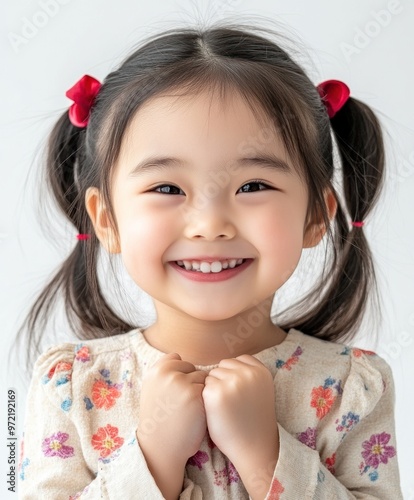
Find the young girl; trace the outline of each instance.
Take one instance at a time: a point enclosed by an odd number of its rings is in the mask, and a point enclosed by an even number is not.
[[[347,85],[334,79],[315,86],[301,68],[269,37],[252,27],[218,26],[207,29],[175,29],[149,39],[101,82],[85,74],[66,94],[73,102],[57,122],[48,141],[47,178],[58,203],[78,231],[76,247],[33,307],[29,320],[30,332],[45,318],[58,289],[63,291],[69,319],[81,341],[53,346],[37,359],[28,395],[23,451],[19,473],[20,499],[64,499],[347,499],[352,498],[401,499],[393,413],[394,391],[390,367],[377,355],[337,342],[352,339],[360,325],[376,278],[363,226],[380,193],[384,175],[384,148],[379,122],[368,106],[351,96]],[[120,256],[131,278],[155,301],[156,321],[145,330],[120,319],[103,296],[97,276],[98,249]],[[270,314],[275,293],[290,277],[299,263],[302,251],[324,244],[332,251],[319,283],[292,311],[292,319],[278,326]],[[343,193],[335,189],[332,132],[338,147]]]

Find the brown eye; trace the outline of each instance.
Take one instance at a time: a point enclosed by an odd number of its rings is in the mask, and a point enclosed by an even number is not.
[[[176,186],[172,185],[168,185],[164,184],[164,185],[157,186],[157,187],[153,189],[153,191],[158,192],[162,194],[184,194],[182,190]]]
[[[254,192],[261,191],[269,189],[273,189],[266,184],[260,181],[252,181],[239,188],[244,192]]]

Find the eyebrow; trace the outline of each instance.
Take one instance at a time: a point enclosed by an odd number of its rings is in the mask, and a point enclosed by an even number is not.
[[[160,172],[168,170],[175,167],[179,167],[183,165],[188,165],[189,163],[180,158],[153,155],[144,159],[133,168],[129,174],[132,177],[147,173]],[[261,153],[253,157],[245,157],[236,159],[234,164],[247,167],[257,165],[262,168],[287,174],[292,174],[292,168],[284,161],[282,159],[271,153]]]

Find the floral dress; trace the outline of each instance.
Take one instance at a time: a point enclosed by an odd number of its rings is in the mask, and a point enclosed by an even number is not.
[[[140,328],[124,334],[80,343],[66,343],[52,347],[40,356],[36,363],[28,394],[18,477],[19,498],[48,500],[101,499],[146,499],[155,500],[163,498],[148,468],[135,434],[139,418],[140,390],[143,374],[164,354],[148,343]],[[371,352],[317,339],[292,328],[282,343],[253,355],[272,372],[275,389],[275,410],[280,436],[280,452],[266,500],[346,499],[361,498],[402,500],[400,487],[394,428],[394,390],[391,370],[383,359]],[[212,441],[207,432],[199,450],[186,464],[183,487],[179,500],[250,499],[248,494],[234,466]],[[213,366],[196,366],[201,370],[210,370]]]

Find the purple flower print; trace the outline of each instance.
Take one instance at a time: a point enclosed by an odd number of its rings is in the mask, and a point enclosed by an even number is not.
[[[203,451],[199,450],[200,451],[197,451],[195,455],[194,455],[188,459],[187,464],[190,465],[195,466],[202,470],[202,468],[203,464],[209,461],[209,457],[207,453]]]
[[[391,436],[383,431],[382,433],[378,434],[373,434],[369,440],[363,442],[362,446],[364,450],[360,453],[364,459],[367,466],[371,466],[375,469],[377,469],[380,463],[386,464],[388,463],[388,459],[394,457],[396,454],[396,449],[392,446],[387,446]]]
[[[234,482],[238,482],[240,479],[240,477],[236,469],[232,463],[230,461],[228,469],[228,477],[229,483]]]
[[[307,430],[297,435],[298,440],[309,447],[310,448],[314,450],[316,449],[316,428],[314,428],[308,427]]]
[[[240,477],[236,469],[230,461],[227,468],[226,465],[223,469],[218,471],[214,470],[214,484],[223,488],[225,490],[226,486],[233,482],[239,482]]]
[[[65,459],[74,456],[74,448],[63,444],[70,437],[67,433],[58,432],[53,434],[49,437],[45,438],[42,443],[42,450],[45,456],[50,457],[56,456]]]

